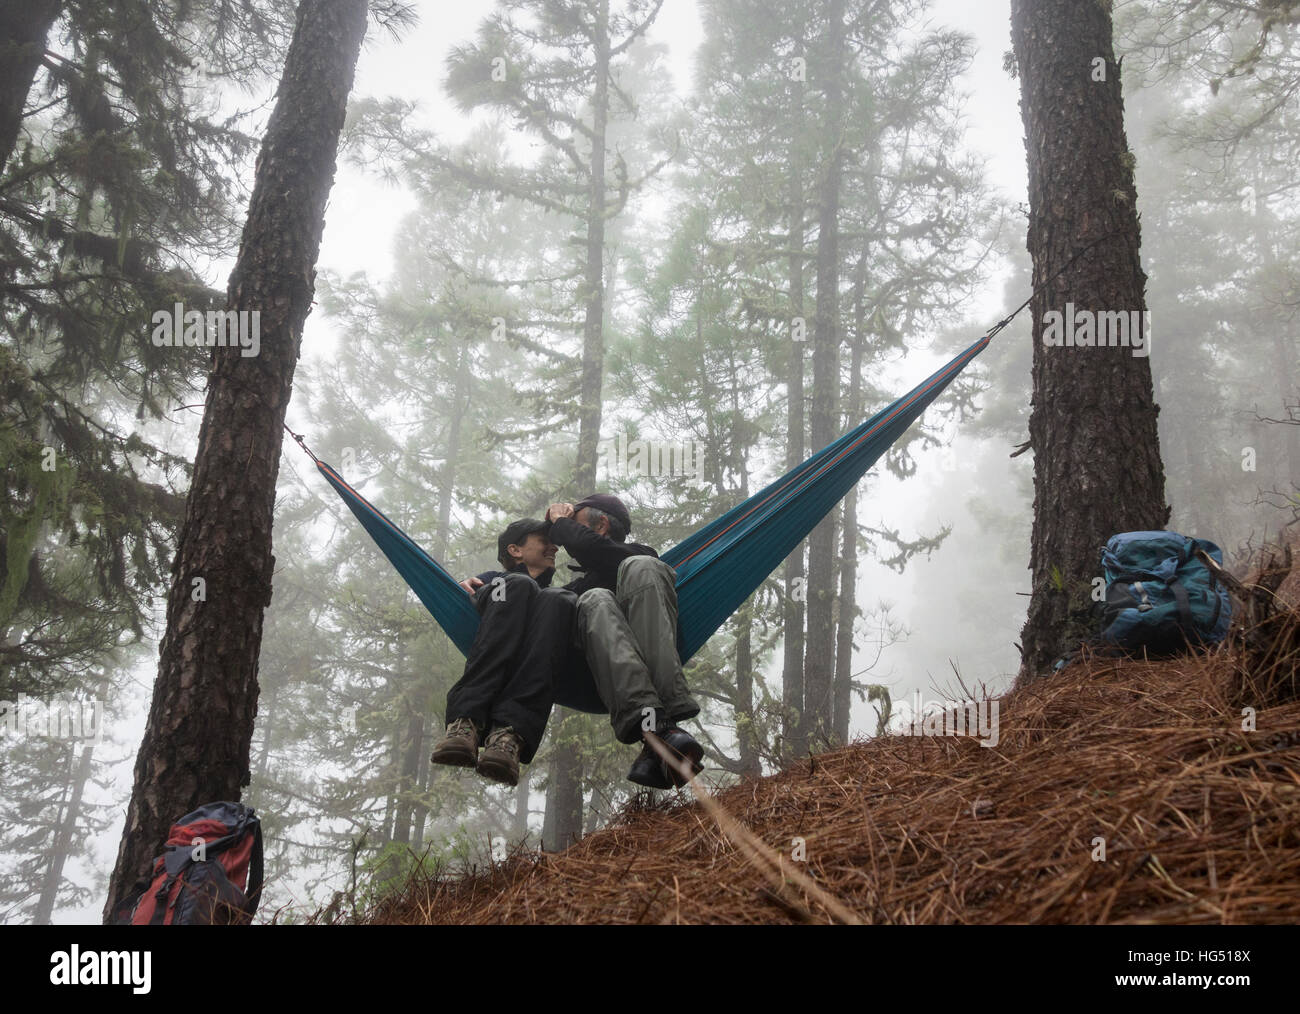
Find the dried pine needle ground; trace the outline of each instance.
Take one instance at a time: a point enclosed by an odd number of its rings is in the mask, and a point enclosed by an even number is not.
[[[720,790],[716,801],[769,848],[767,853],[785,868],[793,866],[866,923],[1280,923],[1300,920],[1300,702],[1255,710],[1255,731],[1243,731],[1240,655],[1226,647],[1215,653],[1155,662],[1093,658],[1000,700],[1000,740],[988,749],[972,738],[888,736],[816,756],[784,772]],[[369,923],[762,923],[835,921],[815,892],[777,881],[735,843],[698,802],[625,811],[618,821],[559,854],[519,853],[487,872],[465,877],[412,880],[362,919]],[[800,838],[805,861],[792,860]]]

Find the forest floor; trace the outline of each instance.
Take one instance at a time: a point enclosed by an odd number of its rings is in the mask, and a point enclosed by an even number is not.
[[[883,736],[810,757],[777,774],[732,785],[701,802],[684,791],[656,806],[630,805],[611,824],[559,854],[519,851],[505,861],[462,875],[417,876],[360,918],[365,923],[777,923],[860,921],[866,923],[1276,923],[1300,921],[1300,701],[1296,697],[1296,649],[1287,649],[1288,686],[1259,688],[1259,662],[1239,636],[1213,652],[1160,661],[1090,658],[999,699],[997,745],[984,747],[974,736]],[[1293,604],[1285,613],[1293,646],[1300,617]]]

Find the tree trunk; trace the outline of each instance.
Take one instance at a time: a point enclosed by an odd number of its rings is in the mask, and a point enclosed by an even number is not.
[[[1021,109],[1027,141],[1030,215],[1027,245],[1034,263],[1033,332],[1033,399],[1029,428],[1035,471],[1035,497],[1031,552],[1032,590],[1022,647],[1021,684],[1049,669],[1055,659],[1094,630],[1090,581],[1099,573],[1099,548],[1116,531],[1163,528],[1168,519],[1149,360],[1123,347],[1044,347],[1045,313],[1066,313],[1068,301],[1077,312],[1145,311],[1145,276],[1140,263],[1140,236],[1132,162],[1125,136],[1120,76],[1114,57],[1109,5],[1063,0],[1012,0],[1012,37],[1021,85]],[[1096,241],[1097,245],[1065,268],[1079,250]]]
[[[842,79],[844,56],[844,0],[830,0],[826,40],[822,61],[825,93],[825,138],[818,208],[817,282],[813,358],[813,395],[810,417],[810,436],[813,449],[820,449],[835,439],[838,416],[839,364],[839,266],[838,221],[841,183]],[[829,741],[832,731],[832,683],[834,660],[834,547],[837,511],[833,511],[813,529],[809,539],[809,552],[803,741],[809,748]]]
[[[462,345],[458,355],[454,399],[447,440],[446,456],[439,488],[439,501],[437,535],[433,544],[433,554],[436,559],[445,560],[448,554],[451,510],[458,470],[464,419],[471,399],[473,378],[471,367],[471,346]],[[422,847],[428,810],[425,800],[430,777],[430,758],[424,747],[424,732],[426,728],[434,728],[435,716],[431,697],[423,705],[418,716],[420,720],[420,745],[417,751],[417,791],[411,816],[412,828],[411,844],[414,851],[419,853]]]
[[[394,827],[394,841],[410,844],[412,838],[416,808],[415,798],[418,791],[419,761],[424,746],[424,716],[417,711],[409,712],[402,738],[404,744],[401,774],[397,792],[398,800],[397,815]]]
[[[424,715],[412,699],[413,688],[408,685],[402,693],[402,710],[405,720],[399,732],[401,747],[401,767],[396,789],[396,812],[393,831],[393,841],[404,844],[410,844],[415,794],[418,780],[419,760],[424,740]],[[400,681],[406,657],[402,635],[398,634],[396,645],[395,674]]]
[[[453,412],[450,419],[445,464],[439,488],[438,530],[434,545],[434,552],[437,559],[445,559],[448,552],[451,508],[453,500],[462,440],[463,421],[471,399],[473,377],[470,366],[471,346],[465,345],[459,350]]]
[[[420,753],[420,759],[417,783],[418,787],[418,801],[414,811],[411,848],[418,856],[422,852],[428,814],[428,808],[424,801],[427,797],[432,767],[429,754],[422,749]]]
[[[800,734],[804,695],[805,541],[787,557],[784,567],[785,594],[783,604],[782,737],[786,759],[803,754],[805,744]],[[805,202],[802,179],[802,165],[797,129],[802,120],[804,82],[796,79],[792,84],[792,136],[789,179],[790,188],[789,275],[791,331],[796,323],[803,329]],[[804,343],[791,335],[789,343],[790,364],[787,397],[787,470],[797,467],[805,459],[804,422]]]
[[[1277,387],[1279,412],[1268,412],[1269,417],[1287,418],[1286,406],[1295,404],[1298,392],[1293,380],[1296,360],[1294,339],[1290,332],[1289,314],[1278,314],[1276,305],[1261,314],[1261,329],[1272,334],[1275,380]],[[1283,234],[1279,218],[1266,200],[1260,200],[1255,220],[1257,245],[1264,251],[1265,277],[1271,280],[1291,276],[1278,240]],[[1270,488],[1286,493],[1289,484],[1300,482],[1300,426],[1275,425],[1277,444],[1275,460],[1280,464],[1272,471]],[[1285,307],[1292,301],[1292,292],[1278,294],[1267,301]],[[1257,170],[1255,177],[1255,193],[1263,193],[1266,185]]]
[[[584,496],[595,488],[602,408],[604,316],[605,309],[604,262],[606,199],[606,135],[609,105],[610,41],[608,0],[598,0],[593,33],[595,82],[592,103],[592,144],[586,250],[586,302],[579,415],[579,435],[574,485]],[[583,824],[582,759],[577,742],[581,714],[557,707],[553,715],[562,744],[553,752],[547,800],[548,817],[552,825],[547,847],[556,851],[581,838]]]
[[[852,671],[856,608],[856,587],[858,540],[857,508],[858,488],[856,483],[848,492],[844,500],[839,603],[833,709],[833,729],[835,742],[842,744],[848,743],[852,696]],[[846,412],[846,429],[859,424],[862,411],[861,373],[865,341],[864,328],[864,300],[866,257],[860,260],[854,287],[854,332],[851,356],[851,374]]]
[[[516,789],[516,805],[513,821],[513,837],[516,842],[524,841],[528,833],[528,825],[530,794],[529,774],[527,770],[521,770],[519,779]]]
[[[248,218],[228,292],[228,309],[260,312],[260,353],[246,358],[239,347],[215,348],[193,479],[175,561],[159,667],[149,719],[136,763],[134,787],[104,914],[161,851],[171,821],[204,802],[237,799],[249,779],[249,751],[258,695],[257,668],[264,614],[271,598],[273,506],[285,417],[304,324],[310,309],[325,206],[335,173],[337,147],[366,22],[366,0],[302,0],[276,103],[258,160]]]
[[[269,757],[272,749],[274,726],[278,713],[276,706],[276,700],[279,690],[278,685],[270,690],[267,705],[262,720],[265,730],[264,738],[257,765],[255,777],[259,783],[265,778],[269,764]]]
[[[609,83],[610,53],[608,0],[599,0],[594,35],[595,83],[592,102],[593,130],[590,170],[590,192],[587,222],[585,287],[586,306],[583,345],[579,416],[579,433],[575,485],[584,495],[594,489],[602,409],[603,362],[604,260],[606,193],[605,149],[609,101]]]
[[[541,846],[544,851],[557,851],[553,847],[557,809],[554,796],[553,789],[555,778],[555,763],[550,764],[550,776],[547,787],[544,802],[541,838]]]
[[[385,771],[383,781],[389,787],[385,799],[385,810],[379,836],[380,849],[390,843],[393,839],[394,816],[397,806],[395,787],[398,781],[398,773],[400,769],[401,749],[400,738],[394,730],[390,737],[388,762]]]
[[[754,674],[752,641],[753,625],[753,596],[736,613],[736,621],[738,628],[736,668],[737,681],[735,711],[739,759],[742,776],[761,776],[761,762],[758,753],[754,722],[753,684]]]
[[[556,744],[552,754],[551,775],[547,795],[547,807],[544,846],[547,851],[558,852],[579,840],[582,836],[583,820],[583,798],[581,789],[583,766],[576,726],[584,719],[581,713],[557,706],[553,714]]]
[[[25,105],[45,54],[49,33],[64,8],[63,0],[21,0],[0,5],[0,170],[4,169],[17,146]]]
[[[94,746],[89,742],[82,750],[76,769],[72,774],[69,799],[63,817],[58,826],[52,846],[47,869],[33,921],[33,925],[49,925],[51,920],[66,861],[74,835],[86,784],[90,777]]]
[[[1282,329],[1288,325],[1282,320],[1275,320],[1273,337],[1278,397],[1281,410],[1278,418],[1286,418],[1286,405],[1296,403],[1297,390],[1292,379],[1296,359],[1294,338]],[[1300,426],[1277,425],[1282,446],[1277,460],[1282,463],[1277,488],[1285,491],[1288,478],[1292,483],[1300,482]]]

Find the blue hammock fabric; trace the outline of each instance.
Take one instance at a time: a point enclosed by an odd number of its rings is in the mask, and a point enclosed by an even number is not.
[[[479,616],[470,598],[454,577],[414,542],[409,536],[340,477],[331,466],[315,458],[318,469],[335,489],[367,532],[431,614],[463,654],[468,655],[476,635]]]
[[[962,370],[986,347],[990,339],[984,336],[917,387],[661,556],[675,569],[678,604],[678,651],[682,662],[688,661],[906,430]],[[470,653],[480,616],[458,581],[323,461],[313,460],[404,580],[464,655]]]
[[[989,338],[982,338],[927,380],[677,546],[661,555],[677,571],[678,623],[678,654],[685,663],[796,547],[899,438],[945,388],[988,344]]]

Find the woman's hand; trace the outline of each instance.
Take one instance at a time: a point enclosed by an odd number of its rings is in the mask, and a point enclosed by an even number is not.
[[[472,597],[476,592],[480,588],[484,585],[483,581],[477,577],[471,577],[458,584]]]

